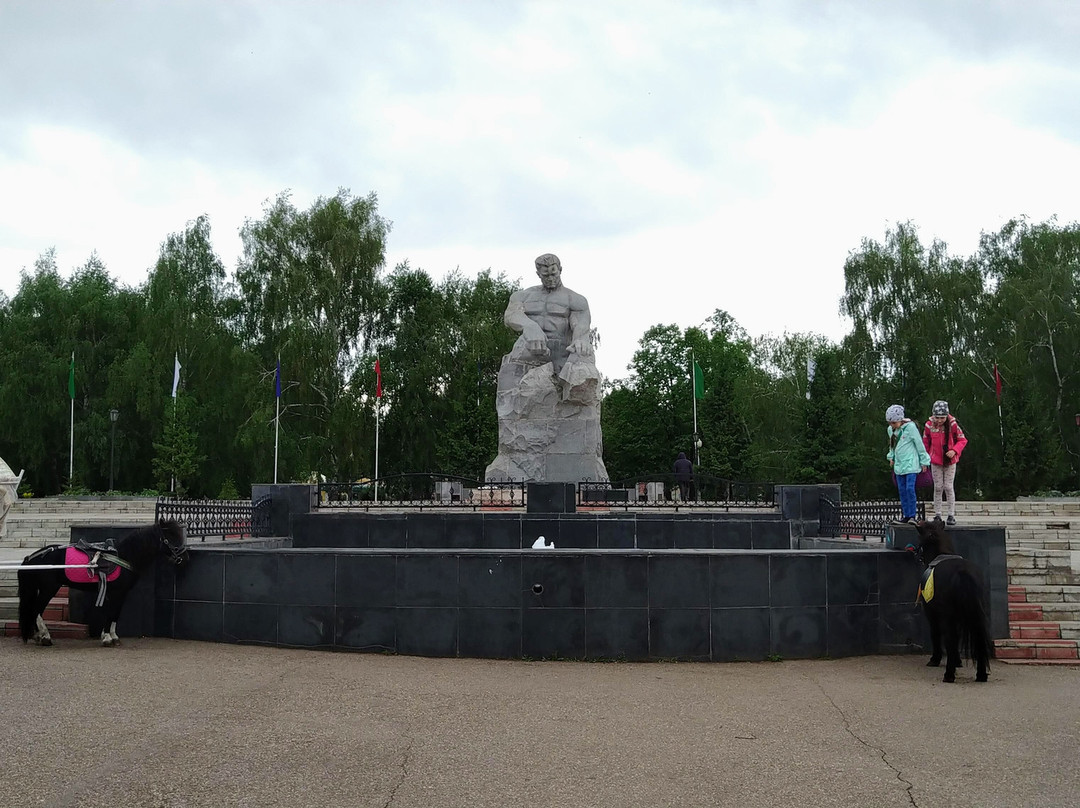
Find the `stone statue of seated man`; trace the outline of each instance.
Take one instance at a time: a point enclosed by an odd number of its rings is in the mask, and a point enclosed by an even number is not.
[[[507,326],[520,334],[510,353],[503,358],[498,381],[499,455],[486,471],[487,481],[512,480],[571,482],[608,479],[603,463],[599,415],[600,375],[594,363],[591,317],[586,298],[562,285],[560,260],[553,254],[543,254],[534,261],[541,284],[512,293],[503,319]]]

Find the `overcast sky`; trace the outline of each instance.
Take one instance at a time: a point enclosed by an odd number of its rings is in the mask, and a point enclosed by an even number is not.
[[[238,230],[245,218],[260,218],[265,201],[289,188],[299,208],[344,186],[359,196],[376,191],[381,214],[392,222],[386,270],[405,260],[439,278],[456,267],[469,276],[488,268],[533,285],[533,258],[549,250],[562,257],[565,284],[588,297],[602,340],[597,363],[608,376],[621,377],[644,330],[657,323],[695,326],[721,307],[753,335],[809,330],[839,339],[849,326],[838,317],[845,256],[865,238],[881,239],[890,224],[911,219],[927,241],[941,237],[956,255],[973,253],[980,235],[1017,216],[1074,222],[1080,210],[1080,2],[1040,0],[946,2],[635,2],[306,2],[55,2],[0,0],[0,290],[14,295],[20,272],[51,246],[65,275],[96,251],[114,278],[133,287],[144,281],[164,238],[202,213],[210,216],[215,248],[231,272],[241,251]]]

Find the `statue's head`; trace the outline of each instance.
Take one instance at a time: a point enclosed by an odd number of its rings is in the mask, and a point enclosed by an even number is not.
[[[561,264],[557,256],[549,253],[542,255],[535,259],[536,272],[542,283],[545,289],[552,290],[559,288],[561,285]]]

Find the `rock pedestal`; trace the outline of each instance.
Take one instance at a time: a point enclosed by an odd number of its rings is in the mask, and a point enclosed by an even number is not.
[[[485,476],[487,481],[523,480],[541,482],[607,481],[608,477],[602,458],[602,440],[599,410],[599,376],[591,362],[570,356],[557,374],[553,363],[533,364],[514,352],[504,357],[499,374],[496,405],[499,425],[499,454],[488,467]]]

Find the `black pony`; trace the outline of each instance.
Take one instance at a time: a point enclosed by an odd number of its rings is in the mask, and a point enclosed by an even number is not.
[[[39,645],[52,645],[52,640],[41,614],[62,586],[85,590],[97,590],[102,619],[102,646],[119,645],[116,623],[127,593],[135,583],[141,570],[163,554],[174,564],[182,565],[189,559],[184,525],[172,520],[135,530],[115,541],[115,545],[98,544],[69,546],[53,545],[45,547],[24,558],[23,566],[50,566],[61,567],[75,563],[97,563],[97,569],[18,569],[18,578],[20,631],[24,643],[33,638]]]
[[[969,562],[956,553],[940,519],[918,524],[919,544],[915,551],[917,559],[926,566],[918,596],[930,626],[932,645],[932,654],[927,666],[937,667],[941,662],[943,641],[946,654],[946,668],[943,681],[947,683],[955,682],[955,668],[962,666],[961,651],[976,665],[976,682],[987,682],[990,656],[994,653],[983,602],[983,588],[978,570]]]

